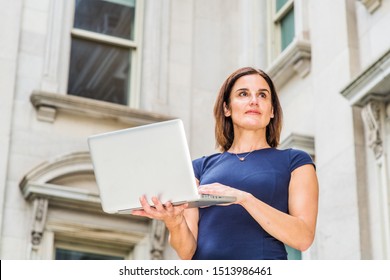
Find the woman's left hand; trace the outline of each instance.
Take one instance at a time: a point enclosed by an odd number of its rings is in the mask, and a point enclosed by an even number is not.
[[[234,202],[225,204],[220,204],[224,206],[225,206],[233,204],[241,204],[246,200],[248,193],[228,186],[218,183],[211,183],[213,184],[208,184],[199,186],[198,190],[199,194],[206,194],[220,196],[232,196],[237,198]]]

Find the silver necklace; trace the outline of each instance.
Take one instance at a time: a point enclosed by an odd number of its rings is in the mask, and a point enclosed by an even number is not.
[[[247,153],[245,156],[241,156],[241,157],[237,155],[239,154],[235,153],[235,155],[241,162],[245,161],[246,157],[248,157],[251,153],[255,151],[257,149],[253,150],[252,151]],[[258,150],[262,149],[267,147],[269,145],[265,145],[267,146],[260,147]]]
[[[238,154],[235,154],[238,159],[242,162],[245,161],[246,157],[250,155],[254,150],[250,152],[245,155],[246,156],[239,157]]]

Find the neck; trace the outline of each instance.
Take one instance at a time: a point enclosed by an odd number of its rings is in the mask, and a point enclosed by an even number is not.
[[[265,135],[263,135],[257,131],[252,133],[250,132],[245,133],[241,133],[235,136],[233,143],[229,150],[230,152],[237,153],[251,152],[252,151],[270,147],[266,140]]]

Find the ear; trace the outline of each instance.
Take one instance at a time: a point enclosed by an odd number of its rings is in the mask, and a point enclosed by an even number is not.
[[[229,110],[226,104],[226,102],[224,102],[223,105],[224,109],[224,113],[225,117],[230,117],[231,115],[231,113],[230,108]]]
[[[274,118],[274,111],[272,106],[271,112],[271,116],[269,117]]]

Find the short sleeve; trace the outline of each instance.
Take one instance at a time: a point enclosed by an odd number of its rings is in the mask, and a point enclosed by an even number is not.
[[[297,168],[304,165],[309,164],[313,165],[314,167],[315,169],[316,167],[314,163],[313,160],[310,155],[306,152],[302,151],[303,150],[290,149],[290,172],[294,171]]]
[[[203,173],[203,168],[204,162],[206,157],[203,157],[196,159],[192,161],[195,177],[200,181],[202,173]]]

